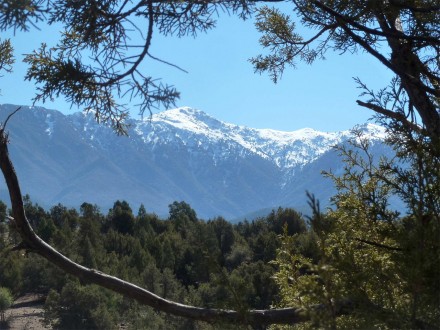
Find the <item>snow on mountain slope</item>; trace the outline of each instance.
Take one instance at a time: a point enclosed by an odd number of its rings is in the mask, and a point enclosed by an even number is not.
[[[135,143],[140,141],[149,146],[157,144],[175,144],[184,146],[192,151],[201,150],[211,153],[213,158],[219,160],[229,157],[232,151],[238,151],[243,157],[248,154],[254,154],[272,162],[281,170],[291,172],[313,161],[339,143],[348,139],[351,135],[350,131],[334,132],[322,132],[309,128],[288,132],[266,129],[255,129],[223,122],[212,117],[202,111],[186,107],[182,107],[154,114],[150,117],[138,120],[134,119],[130,120],[130,138]],[[114,134],[110,128],[97,124],[91,114],[87,115],[77,113],[70,116],[75,125],[93,144],[98,145],[102,148],[108,148],[113,144]],[[373,124],[366,124],[360,127],[366,138],[383,140],[385,136],[384,128]],[[54,127],[48,127],[47,132],[52,131]]]
[[[154,114],[150,117],[138,120],[134,119],[130,120],[131,128],[129,132],[131,143],[154,149],[159,145],[167,145],[180,146],[194,153],[203,153],[210,156],[216,164],[229,158],[234,154],[244,158],[251,154],[271,162],[283,173],[284,179],[281,186],[293,176],[307,164],[315,160],[328,151],[335,145],[345,141],[352,136],[351,131],[333,132],[322,132],[309,128],[288,132],[266,129],[256,129],[223,122],[212,117],[202,111],[186,107],[182,107]],[[81,130],[86,139],[97,148],[112,150],[112,146],[116,143],[114,134],[110,128],[97,124],[91,114],[87,115],[78,113],[70,116],[78,130]],[[385,128],[372,124],[364,124],[359,128],[367,138],[383,140],[385,136]]]
[[[240,147],[244,150],[274,162],[278,168],[284,171],[300,168],[326,152],[332,147],[351,136],[350,131],[337,132],[331,133],[317,131],[310,128],[306,128],[290,132],[286,132],[269,129],[255,129],[223,122],[216,119],[201,111],[186,107],[182,107],[155,114],[150,118],[136,122],[135,133],[142,137],[145,143],[154,143],[160,140],[172,142],[178,140],[185,145],[198,141],[194,146],[207,149],[209,145],[217,145],[217,149],[212,152],[219,154],[224,154],[219,146]],[[371,124],[367,124],[362,127],[366,137],[373,139],[383,139],[385,135],[384,128]]]

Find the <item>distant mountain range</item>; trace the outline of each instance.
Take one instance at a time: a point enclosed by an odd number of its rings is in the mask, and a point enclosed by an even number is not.
[[[8,123],[11,158],[17,170],[23,193],[29,193],[32,200],[46,207],[61,203],[68,206],[79,207],[84,201],[95,203],[105,211],[118,199],[128,201],[134,210],[143,202],[148,211],[163,215],[168,214],[168,205],[174,201],[185,201],[192,206],[200,217],[207,219],[219,215],[231,220],[262,210],[268,210],[278,206],[293,207],[301,211],[307,211],[306,189],[316,195],[324,206],[329,205],[329,199],[335,192],[331,181],[322,177],[321,170],[331,170],[337,173],[342,171],[342,162],[331,147],[346,142],[352,136],[350,131],[327,133],[307,128],[291,132],[285,132],[267,129],[255,129],[222,122],[201,111],[186,107],[164,111],[142,120],[130,119],[129,137],[119,137],[108,127],[96,123],[92,114],[75,113],[70,115],[40,107],[23,107]],[[359,127],[374,144],[374,153],[386,154],[391,151],[382,142],[385,136],[384,129],[371,123]],[[0,106],[0,121],[18,106],[6,104]],[[8,200],[6,188],[3,183],[0,187],[0,198]]]

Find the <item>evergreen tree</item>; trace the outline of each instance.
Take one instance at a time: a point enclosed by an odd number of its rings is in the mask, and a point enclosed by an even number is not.
[[[2,223],[6,222],[6,218],[8,214],[7,213],[7,205],[2,201],[0,201],[0,223]]]
[[[440,285],[438,279],[440,275],[439,203],[432,203],[432,197],[440,196],[439,173],[439,159],[425,152],[420,144],[413,154],[407,154],[405,168],[400,164],[394,164],[385,159],[375,162],[368,151],[368,143],[363,139],[354,143],[357,150],[340,149],[347,165],[342,176],[338,177],[331,174],[339,191],[334,199],[336,208],[324,215],[319,212],[316,203],[312,203],[316,212],[311,222],[318,249],[318,256],[312,259],[304,255],[298,247],[298,236],[285,236],[277,257],[277,263],[280,269],[276,276],[283,298],[282,306],[301,306],[312,314],[312,322],[307,326],[313,329],[317,326],[337,328],[388,328],[411,329],[438,328],[440,317],[438,306],[440,302]],[[353,309],[347,316],[338,317],[333,313],[341,302],[349,300]],[[406,204],[405,216],[390,208],[390,198],[398,197]],[[318,314],[309,308],[317,304],[324,306]]]
[[[129,205],[126,201],[116,201],[111,211],[110,215],[110,219],[111,227],[115,230],[121,233],[126,234],[133,234],[135,223],[135,218]]]
[[[53,291],[49,295],[46,301],[45,308],[45,319],[46,323],[61,329],[115,329],[115,321],[104,306],[105,303],[108,299],[102,291],[96,286],[81,287],[78,282],[68,282],[59,294]]]
[[[95,256],[95,253],[91,242],[88,236],[86,236],[86,240],[85,238],[84,244],[81,249],[82,251],[82,265],[89,268],[96,269],[97,269],[97,264]]]

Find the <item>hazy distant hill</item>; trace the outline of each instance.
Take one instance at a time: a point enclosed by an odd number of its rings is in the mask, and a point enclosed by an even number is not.
[[[17,170],[23,193],[29,193],[32,199],[46,207],[59,203],[76,207],[85,201],[98,204],[106,211],[116,199],[127,200],[135,210],[143,202],[149,212],[167,214],[169,204],[176,200],[188,202],[203,219],[219,215],[232,219],[262,209],[280,206],[291,206],[305,211],[306,205],[305,190],[316,194],[324,207],[333,193],[332,183],[320,175],[322,170],[341,170],[341,161],[330,148],[334,145],[345,142],[350,136],[349,132],[324,133],[309,129],[287,132],[264,129],[254,129],[221,122],[203,112],[186,107],[166,111],[156,114],[150,119],[130,121],[129,137],[117,137],[110,128],[97,124],[92,117],[77,113],[69,115],[39,107],[23,107],[9,122],[11,156]],[[375,154],[389,153],[389,149],[380,142],[384,137],[384,130],[377,125],[367,124],[361,127],[375,143]],[[1,119],[17,107],[12,105],[1,105],[0,112]],[[0,189],[2,199],[6,199],[6,189],[3,183]]]

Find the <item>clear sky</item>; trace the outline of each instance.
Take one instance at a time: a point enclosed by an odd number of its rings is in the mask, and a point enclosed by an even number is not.
[[[142,70],[153,77],[162,78],[162,82],[174,85],[181,93],[181,99],[177,101],[177,106],[190,106],[201,110],[223,121],[258,128],[267,128],[290,131],[306,127],[324,131],[344,130],[365,122],[371,117],[371,112],[358,106],[355,101],[360,93],[352,77],[360,77],[367,85],[375,90],[385,86],[391,78],[391,74],[376,60],[366,54],[337,54],[329,52],[325,61],[319,60],[311,65],[299,62],[296,68],[288,68],[279,82],[275,85],[266,74],[255,74],[248,59],[264,51],[258,43],[259,35],[251,19],[244,22],[236,17],[230,17],[223,15],[219,20],[216,28],[205,34],[200,34],[195,38],[166,38],[154,34],[151,53],[155,56],[184,68],[189,73],[185,73],[157,61],[150,61],[143,64]],[[56,28],[44,28],[40,31],[2,35],[12,39],[17,59],[13,74],[6,74],[0,78],[0,103],[31,104],[35,91],[34,82],[23,82],[26,68],[21,62],[23,58],[22,54],[29,53],[43,42],[53,46],[58,37]],[[53,103],[39,104],[51,109],[57,109],[67,114],[75,111],[62,99],[56,99]],[[137,118],[137,110],[133,109],[132,116]]]

